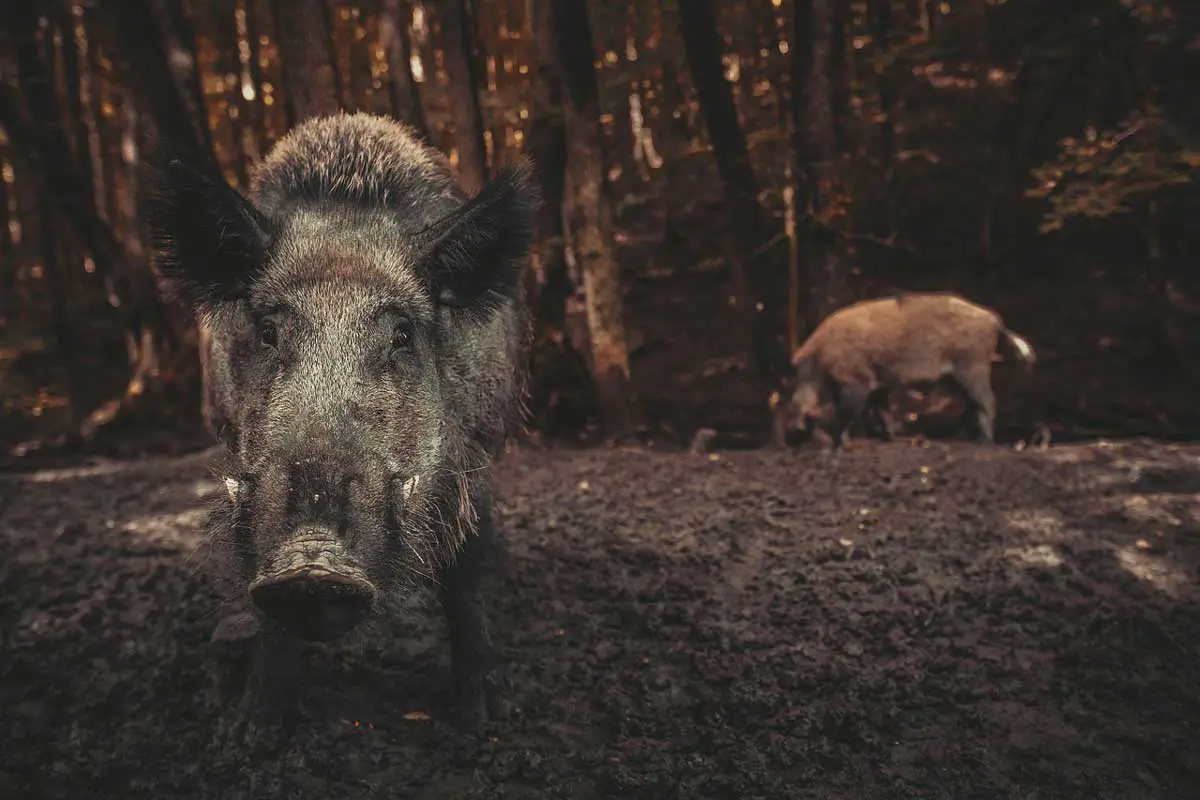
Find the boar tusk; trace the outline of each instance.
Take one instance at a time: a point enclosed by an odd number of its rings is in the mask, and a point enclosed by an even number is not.
[[[407,502],[415,490],[419,480],[419,475],[414,475],[405,481],[402,487],[402,495],[404,500]]]
[[[231,502],[236,502],[240,486],[239,482],[235,479],[227,476],[224,480],[225,487],[228,495]]]

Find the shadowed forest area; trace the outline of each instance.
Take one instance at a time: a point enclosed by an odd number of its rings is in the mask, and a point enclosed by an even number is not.
[[[722,798],[1183,800],[1200,790],[1200,290],[1197,170],[1200,165],[1200,4],[1191,0],[660,0],[0,0],[0,798]],[[494,511],[505,550],[485,588],[493,637],[507,667],[503,704],[471,735],[452,725],[450,625],[435,613],[367,622],[341,641],[304,642],[292,729],[230,737],[260,631],[225,593],[208,509],[247,508],[241,484],[214,458],[205,324],[169,289],[145,215],[156,157],[171,152],[249,195],[256,165],[297,123],[345,110],[395,116],[443,152],[470,193],[527,156],[543,197],[525,293],[535,314],[525,426],[495,467]],[[998,363],[996,444],[954,441],[968,406],[952,384],[892,393],[889,406],[905,435],[888,442],[861,435],[844,451],[770,447],[797,372],[789,358],[822,320],[848,303],[908,291],[954,291],[994,310],[1037,351],[1034,370],[1017,381]],[[416,471],[403,482],[403,502],[432,490]],[[384,533],[417,549],[389,516]]]
[[[769,398],[784,377],[788,355],[824,315],[847,302],[906,289],[954,290],[995,309],[1038,350],[1038,374],[1001,402],[1000,430],[1018,438],[1031,417],[1044,418],[1057,440],[1137,433],[1176,438],[1195,432],[1199,293],[1195,257],[1197,106],[1184,77],[1196,63],[1196,10],[1188,3],[1119,1],[1058,6],[1022,1],[812,3],[796,14],[790,2],[590,3],[556,24],[540,3],[305,2],[148,0],[129,3],[7,2],[2,52],[0,251],[2,434],[12,456],[51,446],[111,451],[203,445],[197,329],[189,312],[164,298],[139,218],[140,160],[163,136],[246,191],[252,166],[295,121],[340,109],[391,114],[414,125],[447,154],[469,187],[524,153],[534,158],[547,202],[539,226],[533,281],[537,320],[529,432],[571,438],[636,429],[650,438],[684,444],[702,426],[715,429],[726,446],[763,443],[770,426]]]

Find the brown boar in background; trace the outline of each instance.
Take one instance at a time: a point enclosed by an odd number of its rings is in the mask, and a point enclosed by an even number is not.
[[[1037,359],[1030,343],[1005,327],[998,313],[950,293],[914,293],[860,302],[840,309],[823,321],[794,354],[795,382],[787,417],[789,428],[810,434],[817,425],[828,429],[836,445],[844,444],[848,427],[862,415],[873,395],[898,388],[950,378],[961,387],[974,411],[980,440],[993,442],[996,403],[991,384],[991,366],[1001,348],[1030,370]],[[889,435],[896,428],[888,424]]]

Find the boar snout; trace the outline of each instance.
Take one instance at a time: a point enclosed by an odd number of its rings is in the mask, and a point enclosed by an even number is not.
[[[353,565],[343,544],[335,532],[321,528],[306,527],[284,544],[271,561],[249,585],[251,601],[267,616],[304,639],[316,641],[335,639],[348,632],[370,615],[375,607],[378,591],[363,570]]]
[[[810,439],[817,428],[817,418],[810,414],[791,416],[788,420],[784,429],[785,441],[790,447]]]

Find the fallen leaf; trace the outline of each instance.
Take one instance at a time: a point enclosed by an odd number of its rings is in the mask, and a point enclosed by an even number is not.
[[[410,721],[428,721],[432,718],[430,714],[422,711],[411,711],[404,714],[404,719]]]

